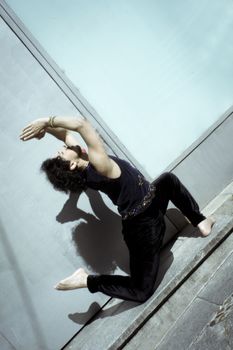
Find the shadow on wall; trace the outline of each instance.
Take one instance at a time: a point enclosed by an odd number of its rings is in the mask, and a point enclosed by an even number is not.
[[[88,213],[77,207],[77,204],[81,193],[72,193],[64,205],[61,211],[56,218],[58,222],[62,223],[76,221],[82,219],[85,221],[78,224],[72,231],[72,239],[75,245],[77,254],[83,258],[89,271],[98,274],[113,274],[117,267],[129,275],[129,261],[128,250],[122,235],[121,217],[112,211],[104,202],[99,192],[88,189],[85,193],[88,197],[90,204],[95,215]],[[176,209],[168,209],[167,213],[174,221],[178,223],[178,227],[187,227],[187,221],[181,212]],[[186,231],[182,232],[177,232],[177,234],[181,233],[182,236],[198,236],[196,230],[190,225],[191,229],[185,234]],[[164,245],[172,239],[178,236],[170,237],[170,232],[165,232],[169,239],[164,238]]]
[[[77,253],[85,260],[87,267],[96,273],[101,274],[113,274],[117,267],[129,275],[129,270],[128,251],[121,232],[121,217],[108,208],[104,202],[99,192],[88,189],[85,193],[87,195],[94,214],[87,213],[81,209],[76,207],[81,193],[71,194],[65,203],[61,211],[57,216],[57,221],[63,223],[82,219],[86,222],[82,222],[75,227],[72,232],[72,238],[76,248]],[[94,315],[90,322],[99,318],[103,318],[115,315],[124,312],[129,309],[137,307],[139,303],[119,300],[119,303],[107,306],[100,312],[101,306],[95,302],[91,304],[86,312],[75,312],[67,315],[74,323],[85,325],[88,315],[92,314]],[[160,265],[157,278],[155,283],[154,290],[156,290],[163,280],[166,273],[169,269],[174,259],[172,247],[177,237],[176,234],[165,246],[161,253]],[[170,209],[170,214],[175,217],[179,216],[179,221],[183,224],[187,222],[183,215],[176,209]],[[197,236],[195,228],[190,225],[190,231],[187,236]],[[184,232],[181,236],[186,236]],[[162,290],[157,293],[162,293]]]
[[[72,230],[72,238],[75,244],[77,252],[86,262],[87,266],[95,272],[99,274],[112,274],[118,266],[123,271],[129,274],[129,270],[128,251],[121,232],[121,217],[113,212],[107,207],[98,191],[87,190],[85,194],[89,197],[90,204],[95,215],[87,213],[81,209],[76,207],[80,194],[71,194],[69,198],[64,205],[61,211],[57,216],[57,221],[63,223],[82,219],[87,222],[82,222]],[[117,304],[111,305],[100,312],[101,306],[95,302],[90,305],[88,310],[82,313],[76,312],[69,314],[68,317],[75,323],[85,325],[88,315],[95,314],[89,322],[92,322],[97,319],[112,316],[124,312],[129,309],[137,307],[139,303],[120,300]],[[154,288],[155,291],[161,283],[166,273],[169,269],[174,259],[172,248],[179,232],[172,239],[168,241],[161,253],[160,266]],[[187,221],[179,210],[175,209],[169,209],[168,212],[182,227],[187,225]],[[187,233],[182,232],[181,236],[188,237],[198,237],[197,231],[192,225],[188,225],[190,228]],[[158,293],[164,292],[162,290]]]
[[[88,197],[93,211],[95,215],[87,213],[76,206],[81,193],[72,193],[64,205],[61,211],[56,218],[58,222],[63,223],[82,219],[87,222],[81,222],[72,232],[72,239],[75,244],[77,253],[79,255],[84,259],[88,268],[94,272],[100,274],[112,274],[116,269],[118,267],[127,274],[129,273],[129,266],[128,251],[123,239],[123,236],[121,232],[121,217],[109,209],[104,202],[99,192],[88,189],[85,193]]]

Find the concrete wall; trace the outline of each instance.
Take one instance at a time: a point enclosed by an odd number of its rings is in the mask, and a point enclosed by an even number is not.
[[[79,266],[86,266],[89,272],[98,273],[127,273],[127,254],[121,238],[121,223],[115,209],[107,199],[92,191],[78,196],[69,196],[54,191],[39,170],[42,161],[54,154],[60,143],[48,135],[41,141],[32,140],[24,143],[18,138],[21,130],[31,119],[51,113],[55,110],[72,114],[77,113],[76,109],[56,84],[2,19],[0,19],[0,40],[1,44],[0,67],[0,143],[1,147],[0,168],[1,175],[0,204],[1,213],[0,224],[0,324],[0,349],[7,349],[57,349],[66,343],[109,298],[100,293],[94,295],[85,290],[77,292],[63,293],[54,290],[53,286],[60,280],[74,272]]]
[[[231,0],[208,0],[202,1],[172,0],[119,0],[115,1],[101,0],[69,0],[69,3],[59,0],[50,1],[44,0],[7,0],[9,4],[34,36],[67,76],[87,99],[110,128],[147,173],[154,178],[194,142],[232,105],[233,86],[232,82],[233,70],[232,66],[233,54],[230,37],[233,30],[233,4]]]

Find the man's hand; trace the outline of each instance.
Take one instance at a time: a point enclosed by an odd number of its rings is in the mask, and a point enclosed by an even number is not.
[[[43,138],[45,136],[46,130],[47,129],[42,129],[38,135],[34,137],[37,138],[39,140]]]
[[[46,130],[46,126],[48,126],[48,118],[41,118],[34,121],[24,128],[20,136],[20,139],[24,141],[30,140],[30,139],[34,138],[41,139],[44,135]]]

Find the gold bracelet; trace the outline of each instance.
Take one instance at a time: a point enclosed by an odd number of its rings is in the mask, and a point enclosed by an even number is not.
[[[54,120],[56,116],[51,116],[49,119],[49,124],[51,128],[54,128]]]

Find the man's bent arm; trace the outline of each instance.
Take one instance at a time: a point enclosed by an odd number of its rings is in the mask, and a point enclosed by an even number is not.
[[[50,134],[59,140],[63,141],[67,146],[75,146],[79,144],[78,140],[75,138],[71,131],[60,127],[46,127],[46,133]]]
[[[34,121],[26,127],[24,128],[20,138],[25,141],[29,140],[38,135],[41,131],[47,127],[62,128],[78,132],[81,136],[86,144],[88,148],[88,152],[89,160],[100,173],[108,177],[115,178],[120,176],[120,169],[118,165],[110,158],[108,156],[105,150],[103,142],[96,130],[92,126],[87,120],[81,117],[65,117],[57,116],[50,118],[41,118]]]
[[[112,177],[117,177],[120,173],[118,167],[108,156],[104,147],[104,144],[101,138],[97,132],[93,127],[90,122],[83,118],[77,117],[64,117],[56,116],[53,120],[53,125],[55,128],[58,127],[66,128],[66,129],[78,132],[81,136],[86,144],[88,148],[88,153],[89,161],[94,165],[97,170],[104,175]]]

